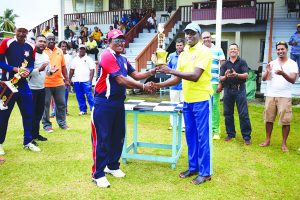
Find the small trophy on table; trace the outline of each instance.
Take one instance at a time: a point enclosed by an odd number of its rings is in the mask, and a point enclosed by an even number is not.
[[[153,55],[152,62],[157,66],[162,65],[166,65],[167,61],[167,57],[168,53],[169,52],[165,51],[165,34],[163,33],[164,29],[164,25],[163,23],[159,23],[158,26],[158,47],[156,51],[154,57]]]
[[[24,61],[19,69],[18,73],[16,73],[12,79],[8,81],[0,81],[0,88],[2,88],[2,90],[0,90],[0,110],[5,110],[8,108],[7,106],[12,97],[14,93],[18,92],[17,85],[18,81],[21,79],[21,75],[25,70],[28,64],[27,60],[24,59]]]

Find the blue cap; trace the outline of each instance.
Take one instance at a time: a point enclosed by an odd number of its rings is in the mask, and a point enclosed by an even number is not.
[[[188,24],[184,30],[184,31],[188,30],[192,30],[196,32],[201,33],[201,29],[199,25],[195,23],[191,23],[189,24]]]

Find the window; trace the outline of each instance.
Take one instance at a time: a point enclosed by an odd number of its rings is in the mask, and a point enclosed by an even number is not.
[[[85,0],[86,10],[86,12],[94,12],[95,11],[94,0]]]
[[[164,0],[154,0],[154,7],[156,11],[164,11]]]
[[[261,39],[260,42],[260,49],[259,62],[263,62],[264,58],[265,43],[265,39]]]
[[[139,0],[131,0],[131,9],[139,9],[140,7],[140,5],[141,1]]]
[[[85,0],[76,0],[75,8],[76,12],[85,12]]]
[[[145,8],[152,8],[152,0],[142,0],[142,7]]]
[[[103,0],[95,0],[95,10],[96,12],[103,11]]]

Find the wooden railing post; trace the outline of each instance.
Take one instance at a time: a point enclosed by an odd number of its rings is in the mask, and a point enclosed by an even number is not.
[[[273,35],[273,25],[274,9],[274,1],[271,6],[271,12],[270,23],[269,38],[269,42],[268,57],[268,62],[272,61],[272,51]]]
[[[140,72],[143,67],[146,67],[147,63],[147,61],[151,59],[152,54],[156,51],[158,43],[157,45],[157,42],[158,36],[156,33],[156,35],[150,42],[137,57],[135,60],[136,69]],[[178,21],[182,19],[181,16],[181,8],[180,6],[167,22],[164,27],[164,34],[166,34],[167,35]]]

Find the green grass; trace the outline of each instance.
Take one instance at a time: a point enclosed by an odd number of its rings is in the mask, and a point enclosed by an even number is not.
[[[224,118],[221,117],[222,140],[214,141],[214,147],[213,166],[214,172],[212,181],[199,186],[190,185],[191,178],[183,180],[178,178],[178,173],[187,168],[187,148],[183,134],[183,151],[176,169],[171,169],[170,164],[145,161],[129,160],[127,164],[122,164],[121,167],[127,175],[125,179],[118,179],[108,175],[108,179],[111,183],[112,187],[108,189],[97,188],[91,181],[91,167],[92,163],[90,133],[90,115],[84,116],[78,116],[78,110],[74,95],[70,94],[69,111],[71,115],[66,118],[72,130],[66,131],[60,130],[54,121],[55,132],[51,134],[40,132],[50,140],[46,142],[39,142],[42,152],[38,153],[29,152],[22,149],[22,123],[19,111],[16,105],[10,119],[6,141],[4,145],[6,152],[6,162],[0,166],[0,199],[106,199],[189,199],[300,199],[300,153],[296,151],[300,146],[299,132],[300,107],[293,107],[294,116],[288,141],[289,153],[281,153],[281,128],[276,122],[270,147],[262,148],[257,145],[264,140],[265,135],[264,124],[262,118],[263,106],[250,103],[249,110],[253,129],[252,136],[252,145],[248,146],[244,145],[239,129],[238,120],[236,116],[237,138],[232,142],[224,143]],[[139,140],[144,141],[153,141],[163,143],[171,142],[171,131],[167,130],[169,123],[169,116],[139,115]],[[164,155],[170,153],[165,151],[142,149],[143,152],[153,152]],[[129,130],[132,130],[132,115],[128,118]],[[156,96],[151,99],[160,100]],[[137,96],[131,98],[142,98]]]

